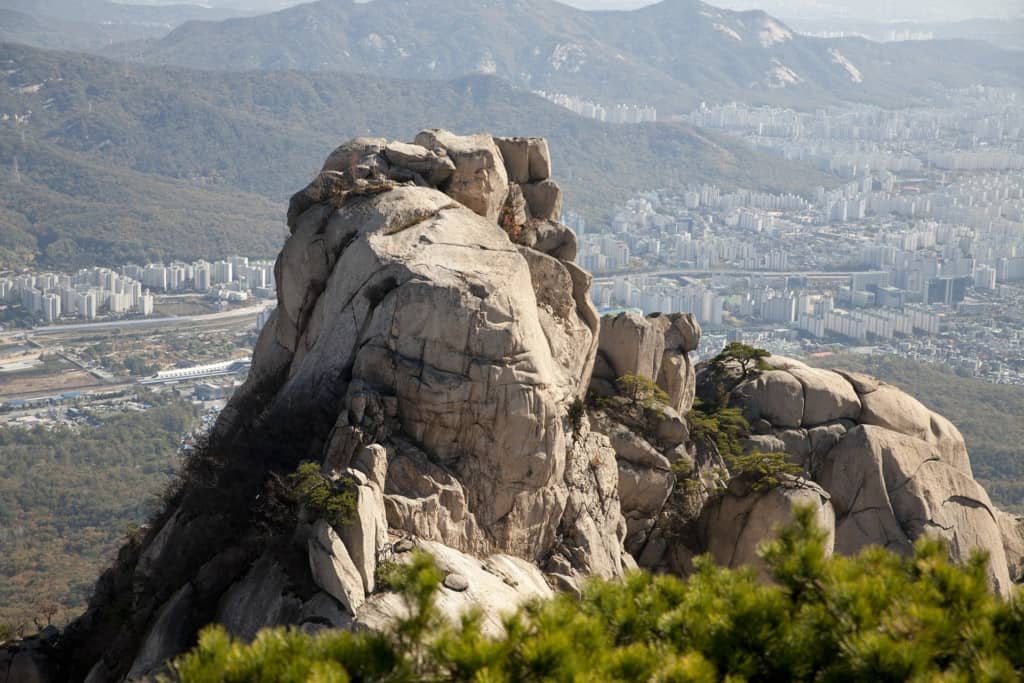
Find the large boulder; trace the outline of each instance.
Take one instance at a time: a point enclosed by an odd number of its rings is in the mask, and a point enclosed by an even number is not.
[[[612,317],[606,316],[601,322],[599,349],[607,360],[614,375],[613,379],[629,374],[637,374],[652,380],[657,378],[665,346],[664,331],[635,312],[625,312]]]
[[[973,479],[964,441],[958,430],[947,420],[897,388],[860,373],[818,370],[792,359],[775,356],[765,359],[768,367],[732,390],[730,401],[742,409],[754,431],[742,440],[746,452],[784,452],[831,495],[836,517],[836,551],[850,555],[871,544],[909,555],[916,539],[924,535],[945,540],[954,559],[965,560],[974,549],[989,553],[991,585],[1004,595],[1021,571],[1024,548],[1018,527],[995,509],[980,485]]]
[[[671,314],[655,313],[648,317],[653,321],[662,321],[662,326],[665,330],[666,348],[683,352],[697,351],[701,335],[701,327],[693,313],[677,313]]]
[[[964,440],[958,429],[947,419],[931,411],[913,397],[891,385],[881,384],[874,390],[861,396],[863,409],[859,417],[861,423],[878,426],[925,441],[935,447],[940,457],[953,467],[971,476],[971,468]]]
[[[410,169],[422,177],[425,182],[435,187],[447,181],[455,171],[455,164],[446,156],[440,156],[433,151],[419,145],[396,142],[391,142],[384,147],[383,152],[388,161],[397,166]]]
[[[471,210],[493,222],[497,221],[509,190],[508,176],[500,150],[491,136],[484,134],[461,136],[442,130],[425,130],[416,136],[416,144],[439,154],[443,153],[455,166],[445,189],[450,196]]]
[[[368,138],[362,137],[350,140],[337,147],[326,159],[321,170],[342,173],[349,172],[368,158],[381,153],[389,142],[383,138]]]
[[[547,219],[542,220],[538,219],[529,221],[529,228],[533,233],[535,240],[531,248],[550,255],[562,261],[572,261],[576,258],[578,246],[575,233],[568,227],[553,220]]]
[[[539,182],[521,185],[523,194],[526,200],[531,216],[543,220],[557,221],[561,215],[562,205],[562,192],[557,183],[550,179]]]
[[[859,425],[851,430],[820,462],[814,478],[831,494],[837,518],[836,547],[839,552],[852,555],[865,546],[877,545],[908,555],[916,539],[922,535],[945,540],[953,559],[964,562],[975,549],[988,552],[990,577],[994,588],[1005,595],[1009,593],[1011,584],[1001,528],[995,510],[983,488],[968,475],[944,460],[934,446],[920,439],[874,425]]]
[[[323,520],[318,520],[311,530],[308,541],[308,556],[310,569],[314,582],[323,590],[341,603],[354,616],[365,600],[366,595],[364,581],[347,548],[332,526]]]
[[[749,477],[741,477],[732,480],[725,491],[713,497],[705,507],[698,522],[700,538],[703,546],[719,564],[728,567],[751,566],[764,573],[766,567],[757,553],[761,545],[773,539],[779,527],[793,521],[793,509],[798,506],[811,506],[815,511],[815,523],[828,533],[826,548],[831,553],[835,541],[836,519],[829,495],[823,488],[812,481],[784,476],[781,486],[760,487],[756,480]]]
[[[547,140],[542,138],[532,138],[529,147],[529,173],[531,182],[537,182],[545,180],[551,177],[552,169],[552,165],[549,147]]]
[[[797,428],[803,424],[804,406],[804,389],[800,381],[789,372],[782,370],[771,370],[762,372],[739,385],[735,390],[735,394],[743,409],[744,415],[749,422],[763,419],[778,427]]]
[[[501,152],[504,160],[509,180],[520,185],[539,182],[546,180],[551,177],[551,164],[550,153],[547,141],[543,138],[529,137],[513,137],[507,138],[495,137],[494,140]]]
[[[564,479],[568,492],[566,507],[558,528],[558,541],[545,566],[548,570],[573,579],[590,575],[608,578],[620,576],[623,570],[623,543],[627,528],[620,500],[617,455],[607,437],[596,431],[592,431],[589,418],[584,418],[572,438],[567,460]]]
[[[645,318],[633,312],[626,312],[611,316],[605,316],[601,323],[598,355],[591,389],[600,394],[609,395],[615,393],[615,381],[623,375],[632,374],[640,375],[653,381],[668,394],[670,406],[684,416],[692,407],[696,388],[695,369],[688,354],[698,346],[701,328],[692,314],[653,314]]]
[[[450,623],[455,624],[472,609],[481,612],[481,629],[486,636],[497,637],[503,633],[503,618],[528,601],[549,598],[554,594],[541,571],[534,565],[520,558],[501,554],[479,557],[465,554],[439,543],[422,539],[417,542],[416,549],[430,555],[446,579],[434,600],[439,615]],[[354,623],[357,627],[385,631],[390,630],[397,620],[408,616],[408,605],[401,595],[393,592],[378,592],[365,603]],[[397,561],[404,562],[410,554],[404,553],[395,557]]]
[[[375,576],[378,554],[386,543],[387,529],[385,506],[382,490],[375,484],[371,483],[364,477],[363,481],[355,487],[356,504],[353,519],[340,526],[338,530],[341,539],[348,550],[353,563],[362,579],[365,591],[368,595],[375,590]],[[358,474],[358,469],[349,471]]]
[[[470,506],[469,496],[457,476],[449,470],[434,462],[423,452],[411,445],[406,444],[397,448],[388,470],[385,494],[386,519],[390,527],[421,538],[433,539],[453,547],[462,548],[479,553],[489,552],[492,546],[486,535],[480,528]]]
[[[1000,510],[996,510],[996,519],[1000,529],[1004,551],[1006,555],[1009,576],[1012,582],[1019,584],[1024,580],[1024,517],[1009,514]]]
[[[669,395],[670,403],[677,412],[684,415],[692,408],[695,399],[696,385],[695,370],[689,354],[697,349],[702,329],[693,314],[675,314],[667,315],[658,313],[648,317],[665,331],[665,348],[656,381]]]
[[[800,382],[804,390],[804,403],[803,426],[812,427],[841,419],[857,419],[861,411],[861,402],[853,386],[841,376],[830,371],[810,368],[794,368],[787,371]]]

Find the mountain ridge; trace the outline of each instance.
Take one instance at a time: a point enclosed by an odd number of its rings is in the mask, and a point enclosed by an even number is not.
[[[168,181],[196,183],[209,199],[219,194],[227,207],[237,205],[240,196],[261,195],[259,214],[268,216],[266,200],[279,201],[312,170],[307,159],[339,137],[366,135],[406,136],[415,132],[416,120],[427,119],[439,125],[467,128],[487,123],[495,130],[513,132],[523,120],[530,120],[569,161],[563,171],[569,205],[595,220],[640,188],[682,186],[689,182],[716,182],[726,186],[795,191],[832,182],[829,177],[810,168],[752,151],[741,142],[679,124],[611,125],[585,119],[492,77],[473,76],[447,82],[371,79],[359,75],[283,72],[205,72],[117,63],[102,58],[0,44],[0,64],[8,72],[0,82],[0,112],[31,116],[23,123],[0,121],[0,138],[11,142],[0,150],[0,190],[10,191],[8,209],[27,214],[25,190],[11,187],[11,170],[22,135],[45,152],[75,157],[76,164],[112,175],[135,174],[131,186],[151,176],[160,188]],[[55,233],[74,238],[74,220],[49,223],[40,218],[30,222],[43,252]],[[232,240],[221,232],[223,225],[239,225],[228,211],[204,224],[216,240]],[[279,229],[274,221],[260,219],[256,244],[275,245]],[[32,181],[31,165],[20,151],[25,183]],[[195,239],[183,248],[167,256],[194,255]],[[152,189],[166,207],[176,195]],[[110,194],[109,205],[115,216],[124,211]],[[107,263],[102,248],[87,253]],[[44,179],[48,184],[56,179],[52,172]]]
[[[635,10],[580,10],[548,0],[504,0],[488,2],[448,1],[443,12],[425,0],[376,0],[370,3],[321,0],[266,15],[215,22],[189,22],[125,58],[199,68],[336,70],[428,79],[451,78],[483,70],[535,90],[553,90],[601,100],[645,102],[678,112],[707,99],[815,105],[852,101],[891,104],[923,102],[934,96],[932,83],[959,87],[977,82],[1021,84],[1024,56],[979,43],[879,44],[856,39],[827,40],[798,35],[782,22],[758,10],[739,12],[718,9],[695,0],[668,0]],[[955,46],[962,56],[955,67],[937,57]]]
[[[116,3],[109,0],[0,0],[0,40],[12,40],[51,49],[78,49],[98,52],[114,43],[126,43],[137,40],[160,38],[185,21],[198,19],[221,20],[242,14],[241,12],[189,4],[173,4],[154,6]]]

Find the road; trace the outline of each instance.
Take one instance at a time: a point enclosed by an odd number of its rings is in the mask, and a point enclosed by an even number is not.
[[[138,384],[134,380],[129,383],[120,383],[59,390],[50,389],[45,391],[29,392],[0,396],[0,404],[8,403],[19,400],[29,400],[36,401],[50,399],[54,401],[59,401],[65,393],[78,393],[84,397],[95,394],[105,394],[138,389]],[[0,414],[0,423],[9,421],[11,417],[16,417],[34,414],[42,409],[39,405],[31,408]]]
[[[267,306],[262,305],[209,314],[176,317],[154,318],[147,318],[117,321],[60,325],[53,325],[35,328],[27,334],[39,336],[67,333],[114,329],[118,328],[159,327],[169,325],[181,325],[189,323],[199,323],[250,316],[254,317]]]
[[[811,279],[835,279],[848,278],[855,272],[875,272],[873,271],[849,271],[845,272],[823,271],[781,271],[747,270],[668,269],[657,269],[659,270],[635,271],[623,272],[610,275],[595,276],[594,282],[610,282],[619,277],[624,277],[644,275],[651,276],[678,276],[705,277],[718,275],[741,276],[754,276],[775,277],[784,276],[805,277]]]

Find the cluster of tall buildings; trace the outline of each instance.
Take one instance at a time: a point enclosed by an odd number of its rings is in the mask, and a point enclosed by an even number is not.
[[[580,249],[578,260],[584,268],[596,273],[615,272],[628,267],[634,258],[647,262],[666,262],[681,267],[712,270],[727,267],[745,270],[785,270],[790,266],[786,251],[776,248],[766,248],[747,234],[731,234],[733,228],[748,233],[770,232],[776,227],[774,213],[766,209],[736,208],[738,202],[760,206],[774,202],[800,210],[809,204],[798,197],[760,193],[740,192],[723,195],[717,186],[705,185],[691,188],[681,195],[666,191],[644,192],[617,208],[606,231],[601,233],[587,232],[579,237]],[[698,208],[718,207],[713,210],[720,223],[730,234],[719,231]]]
[[[959,280],[980,289],[995,290],[998,283],[1011,283],[1024,281],[1024,249],[1020,231],[992,231],[980,232],[963,225],[954,225],[932,221],[914,221],[891,229],[863,245],[858,261],[865,266],[886,271],[891,284],[919,295],[922,300],[942,300],[932,293],[941,280]],[[948,293],[948,288],[940,290]]]
[[[270,296],[275,287],[273,260],[252,260],[243,256],[231,256],[225,259],[211,262],[201,260],[190,263],[175,262],[170,264],[126,265],[122,269],[125,274],[140,280],[146,286],[156,291],[168,292],[179,291],[193,291],[203,293],[214,291],[250,293],[263,297]]]
[[[938,335],[942,316],[937,311],[923,304],[902,304],[897,307],[863,307],[867,302],[855,303],[849,294],[852,288],[846,288],[845,307],[837,306],[837,298],[830,294],[817,293],[801,287],[751,285],[741,290],[710,286],[707,281],[684,278],[643,275],[621,275],[611,280],[596,282],[593,289],[593,302],[602,310],[633,308],[649,313],[659,311],[692,312],[702,325],[714,327],[722,325],[726,313],[736,319],[756,318],[765,323],[801,331],[813,338],[840,337],[861,342],[870,339],[885,340],[916,335]]]
[[[936,335],[940,330],[940,315],[935,311],[921,305],[909,305],[897,308],[846,309],[836,308],[834,298],[825,296],[815,301],[806,303],[797,310],[792,322],[796,328],[815,338],[839,336],[858,341],[872,339],[892,340],[897,336],[909,337],[915,334]]]
[[[213,262],[199,261],[187,263],[124,265],[120,272],[100,267],[82,269],[73,274],[27,273],[0,279],[0,302],[20,305],[23,309],[47,322],[52,322],[64,317],[91,320],[105,313],[116,315],[135,314],[145,316],[153,313],[154,297],[150,292],[195,292],[207,294],[229,301],[242,301],[253,295],[263,298],[273,297],[275,286],[272,261],[251,261],[247,257],[231,256],[226,259]]]
[[[700,107],[685,118],[698,125],[718,129],[743,138],[753,145],[789,159],[810,163],[841,178],[852,179],[883,173],[918,175],[936,170],[963,173],[1019,171],[1024,168],[1024,109],[1019,91],[1008,88],[974,87],[949,92],[949,103],[939,106],[899,110],[889,110],[867,105],[804,112],[774,107],[733,104]]]
[[[51,323],[63,317],[75,317],[89,320],[94,319],[103,311],[118,314],[134,313],[147,316],[153,312],[154,298],[138,280],[104,268],[83,269],[72,275],[47,273],[41,274],[24,274],[11,278],[0,279],[0,302],[19,304],[25,310]]]
[[[807,112],[768,107],[704,106],[689,116],[692,123],[722,130],[789,158],[808,160],[837,178],[836,184],[800,196],[726,190],[710,184],[641,193],[617,208],[606,225],[588,227],[580,239],[580,261],[595,273],[594,302],[601,309],[634,308],[646,311],[686,311],[694,313],[711,334],[743,326],[782,341],[812,348],[845,339],[923,358],[956,358],[957,367],[974,367],[1024,383],[1017,346],[1006,346],[1000,333],[1019,329],[1024,303],[1024,193],[1024,110],[1019,92],[998,88],[972,88],[949,92],[949,101],[940,106],[888,111],[867,105]]]
[[[604,122],[622,124],[634,124],[657,121],[657,110],[652,106],[642,105],[620,104],[606,106],[592,101],[561,93],[550,93],[543,91],[535,91],[536,94],[562,107],[582,116]]]
[[[601,281],[595,283],[592,289],[592,298],[596,306],[603,311],[625,308],[633,308],[648,312],[684,312],[693,313],[700,323],[706,325],[722,325],[725,297],[706,287],[704,283],[698,280],[666,278],[643,275],[628,275],[614,278],[611,282]]]
[[[822,109],[804,112],[785,108],[739,104],[702,105],[684,117],[693,124],[743,135],[754,140],[776,139],[816,144],[829,143],[876,143],[847,145],[847,149],[871,150],[878,143],[886,143],[890,151],[893,143],[934,143],[953,132],[959,149],[976,147],[982,144],[1021,140],[1020,133],[1024,126],[1024,110],[1019,93],[1011,88],[980,87],[951,91],[948,105],[895,110],[869,105],[852,105],[837,109]],[[838,144],[833,150],[843,149]]]
[[[981,234],[1012,228],[1011,223],[1019,223],[1024,215],[1024,176],[994,174],[982,174],[959,180],[941,191],[903,194],[895,187],[892,174],[884,173],[877,181],[869,176],[831,189],[817,188],[815,192],[815,211],[820,223],[843,223],[863,221],[871,217],[882,218],[890,215],[907,218],[927,218],[950,224],[962,224],[973,228]]]

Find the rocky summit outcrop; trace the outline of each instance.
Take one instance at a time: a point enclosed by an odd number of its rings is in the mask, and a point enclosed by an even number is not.
[[[278,306],[258,338],[251,375],[222,413],[202,457],[190,464],[185,483],[139,545],[127,549],[100,582],[92,610],[64,633],[66,675],[97,681],[146,678],[193,642],[198,626],[215,620],[243,638],[276,624],[383,624],[397,601],[381,597],[375,572],[383,557],[401,561],[414,546],[432,553],[453,575],[444,586],[462,597],[443,602],[455,611],[471,603],[487,605],[496,624],[500,612],[557,587],[577,587],[584,575],[617,576],[634,565],[622,546],[627,524],[621,509],[616,451],[585,414],[570,425],[569,410],[587,395],[598,345],[600,321],[590,299],[591,276],[574,264],[576,239],[559,221],[562,203],[546,140],[425,130],[411,143],[359,138],[338,146],[309,185],[291,197],[286,218],[290,235],[276,263]],[[281,489],[301,462],[312,462],[354,501],[353,520],[333,521],[302,507],[297,518],[281,520]],[[109,604],[130,602],[131,624],[114,623]]]
[[[834,540],[836,552],[851,554],[874,544],[906,555],[921,536],[943,539],[953,558],[964,562],[975,550],[988,553],[991,585],[1005,596],[1022,577],[1017,549],[1020,545],[1019,523],[1005,524],[1006,516],[994,507],[984,489],[973,479],[964,439],[953,424],[894,386],[857,373],[816,369],[792,359],[774,357],[767,359],[768,368],[734,385],[729,396],[732,405],[740,408],[754,429],[743,441],[746,452],[785,452],[828,497],[835,519]],[[710,365],[702,373],[712,374]]]
[[[697,554],[707,553],[726,566],[759,565],[757,548],[793,515],[793,505],[810,505],[838,553],[878,544],[904,553],[920,535],[940,536],[960,560],[976,549],[989,552],[993,587],[1005,594],[1024,568],[1022,522],[996,510],[971,476],[965,445],[955,427],[900,391],[865,376],[822,371],[781,357],[745,377],[733,367],[710,378],[690,360],[702,333],[692,314],[621,314],[600,319],[590,300],[591,276],[574,264],[576,236],[558,221],[561,199],[546,141],[427,130],[410,143],[360,138],[338,146],[309,185],[292,197],[286,214],[290,235],[275,265],[279,304],[259,336],[249,377],[224,409],[206,445],[186,462],[181,484],[143,534],[128,543],[98,583],[87,613],[60,633],[48,632],[0,652],[0,680],[103,681],[147,680],[194,643],[198,629],[214,621],[246,641],[265,627],[388,629],[407,607],[387,581],[387,572],[420,550],[431,555],[445,576],[437,605],[453,619],[472,606],[485,610],[485,631],[499,633],[502,613],[556,590],[579,593],[587,576],[615,578],[636,567],[686,574]],[[718,448],[708,415],[692,410],[701,387],[725,382],[704,399],[733,406],[747,452],[786,453],[799,472],[764,478]]]

